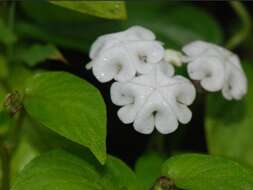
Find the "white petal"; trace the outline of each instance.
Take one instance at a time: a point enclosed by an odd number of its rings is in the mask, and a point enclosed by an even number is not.
[[[203,87],[205,89],[209,91],[217,91],[222,89],[224,83],[225,71],[224,65],[222,64],[220,60],[215,57],[209,57],[206,59],[200,58],[188,64],[187,69],[189,75],[191,79],[198,80],[200,80]]]
[[[243,69],[241,65],[240,60],[238,56],[234,54],[230,54],[230,58],[229,56],[228,59],[227,63],[230,63],[234,65],[230,67],[234,67],[233,66],[235,67],[243,72]]]
[[[134,128],[141,133],[148,134],[152,132],[155,126],[155,115],[159,109],[160,113],[161,112],[165,111],[165,107],[163,101],[160,96],[157,92],[153,92],[155,93],[150,94],[142,106],[141,106],[139,111],[136,116],[136,120],[134,122]]]
[[[159,86],[167,86],[174,83],[174,81],[169,79],[172,78],[175,72],[174,68],[171,64],[167,63],[164,61],[160,61],[160,63],[153,68],[151,72],[153,74],[150,74],[154,77],[154,81],[159,83]]]
[[[140,133],[145,134],[149,134],[153,132],[154,128],[154,116],[152,115],[148,115],[150,116],[142,117],[138,117],[138,119],[134,121],[134,129]]]
[[[90,49],[89,55],[90,59],[94,59],[97,55],[98,56],[99,53],[103,48],[105,44],[105,38],[106,37],[102,36],[98,38],[92,45]]]
[[[90,51],[89,57],[92,59],[93,59],[97,56],[103,51],[109,48],[111,48],[118,45],[120,43],[128,41],[145,40],[155,40],[155,35],[149,30],[143,27],[139,26],[133,26],[126,30],[121,32],[111,33],[113,34],[107,34],[99,37],[92,45]]]
[[[141,133],[146,134],[150,134],[154,130],[155,122],[154,122],[153,109],[151,108],[145,107],[139,112],[137,117],[133,125],[135,130]]]
[[[134,77],[136,71],[132,64],[131,65],[132,61],[131,59],[125,51],[121,48],[114,48],[106,51],[97,58],[92,61],[93,63],[93,73],[97,79],[101,82],[107,82],[115,78],[115,80],[122,81],[126,81]]]
[[[113,103],[120,106],[124,105],[131,104],[134,102],[134,92],[133,92],[126,88],[126,85],[118,82],[114,82],[116,83],[113,83],[110,90],[111,98]]]
[[[137,106],[134,104],[131,104],[127,105],[119,109],[117,114],[119,118],[123,123],[128,124],[133,122],[136,117],[137,112],[138,110],[138,106]]]
[[[158,131],[162,134],[166,134],[174,132],[177,129],[178,125],[177,119],[175,114],[171,109],[171,105],[168,105],[167,101],[164,99],[160,93],[154,93],[153,98],[160,98],[160,102],[153,100],[153,102],[156,102],[155,112],[156,110],[155,119],[155,126]]]
[[[131,55],[133,55],[133,59],[137,60],[136,61],[135,65],[138,72],[141,73],[148,73],[153,67],[153,63],[157,63],[158,62],[163,58],[164,53],[164,49],[160,43],[156,41],[140,41],[138,42],[134,42],[128,43],[127,47],[126,45],[128,51],[131,51]]]
[[[173,87],[173,94],[176,99],[176,101],[186,105],[191,105],[196,97],[196,90],[193,84],[187,79],[181,76],[177,76],[173,79],[176,80],[178,84]]]
[[[183,51],[186,55],[194,57],[198,56],[202,54],[206,51],[207,51],[208,48],[210,48],[210,43],[205,42],[201,41],[194,41],[184,46],[182,50],[183,50]]]
[[[189,122],[190,121],[192,117],[192,113],[190,109],[186,106],[183,104],[176,102],[172,102],[175,103],[170,105],[173,105],[173,110],[175,113],[177,117],[177,118],[180,122],[181,123],[185,124]]]
[[[222,90],[222,93],[225,98],[229,100],[233,99],[240,100],[247,92],[247,80],[245,75],[244,72],[236,67],[229,66],[229,73],[225,82],[224,86]]]
[[[148,40],[155,40],[155,36],[151,30],[150,32],[150,30],[140,26],[132,26],[132,27],[128,29],[127,34],[129,37],[130,38],[132,36],[136,37],[137,39]]]
[[[168,87],[159,90],[164,95],[164,99],[173,112],[174,114],[180,122],[184,124],[188,123],[191,119],[192,115],[191,111],[187,108],[187,105],[191,105],[194,100],[196,95],[196,91],[194,86],[190,83],[190,81],[185,78],[180,76],[176,76],[170,81],[172,81]]]
[[[92,59],[93,59],[98,56],[99,56],[99,54],[105,50],[113,47],[117,45],[121,42],[121,37],[123,40],[123,33],[125,32],[119,32],[117,33],[104,35],[99,37],[92,45],[90,49],[89,57]]]
[[[175,70],[172,64],[166,63],[165,61],[161,61],[159,64],[160,68],[159,67],[159,71],[163,73],[163,75],[168,76],[166,77],[171,77],[175,74]]]
[[[171,110],[167,109],[167,111],[158,111],[155,117],[155,125],[157,130],[162,134],[168,134],[174,132],[178,127],[178,123],[175,115]]]
[[[133,122],[138,111],[140,111],[141,106],[142,106],[147,98],[151,91],[151,89],[145,87],[140,89],[138,85],[130,83],[124,83],[114,82],[111,88],[111,98],[113,103],[117,105],[125,106],[121,108],[118,112],[118,116],[123,123],[129,123]]]

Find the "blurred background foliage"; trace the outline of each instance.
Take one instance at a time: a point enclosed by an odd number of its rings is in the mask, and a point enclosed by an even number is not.
[[[98,4],[93,6],[84,3],[81,7],[64,4],[59,5],[57,2],[26,0],[14,3],[9,1],[0,1],[0,102],[3,102],[7,93],[13,90],[22,90],[27,78],[34,73],[44,70],[64,70],[78,75],[96,86],[102,93],[107,106],[107,147],[109,153],[122,159],[135,169],[139,177],[144,179],[147,170],[155,171],[163,161],[165,155],[171,155],[180,152],[202,152],[225,156],[238,161],[253,168],[253,143],[252,139],[253,129],[253,109],[252,88],[253,40],[252,35],[247,35],[250,31],[251,21],[242,22],[243,18],[237,17],[241,10],[231,6],[229,2],[192,2],[146,1],[108,2],[104,5]],[[161,138],[155,134],[151,136],[144,136],[134,131],[130,125],[125,126],[119,121],[116,115],[117,107],[110,102],[109,92],[110,84],[99,84],[89,71],[85,71],[85,64],[89,62],[88,51],[93,41],[99,36],[104,34],[123,30],[133,25],[140,25],[151,29],[157,36],[158,40],[163,41],[166,48],[174,48],[179,49],[185,44],[194,40],[203,40],[219,44],[224,46],[235,35],[243,28],[246,28],[246,33],[234,49],[240,56],[248,77],[249,85],[249,92],[243,100],[238,102],[227,102],[218,94],[207,95],[203,92],[192,107],[194,115],[192,121],[186,126],[182,126],[174,133]],[[40,126],[29,118],[25,118],[24,125],[18,131],[18,136],[16,136],[17,129],[15,128],[18,118],[10,119],[3,109],[3,104],[0,104],[0,134],[11,148],[13,145],[15,150],[10,161],[12,181],[23,166],[38,154],[59,147],[79,155],[86,149],[58,135],[50,130]],[[144,169],[139,165],[154,162],[158,164],[152,168]],[[245,6],[252,14],[253,7],[251,2],[243,2],[241,6]],[[154,171],[154,176],[147,176],[153,179],[144,182],[144,187],[150,187],[150,182],[157,177]],[[158,150],[161,156],[151,153]],[[185,68],[180,68],[180,73],[185,73]],[[252,15],[246,15],[247,19],[251,19]],[[145,152],[149,153],[139,158]]]

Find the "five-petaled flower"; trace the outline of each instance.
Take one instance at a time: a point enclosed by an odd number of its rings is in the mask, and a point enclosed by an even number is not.
[[[247,90],[247,79],[243,70],[240,63],[238,56],[222,47],[209,43],[201,41],[195,41],[183,47],[183,52],[187,55],[186,60],[188,64],[187,68],[190,78],[194,80],[199,80],[203,88],[208,91],[217,91],[221,90],[224,97],[229,100],[234,99],[238,100],[242,98],[246,94]]]
[[[93,73],[97,79],[101,82],[107,82],[113,79],[120,81],[127,81],[132,79],[136,74],[141,73],[147,73],[152,69],[152,65],[158,62],[163,58],[164,54],[164,49],[161,43],[155,40],[154,34],[149,30],[139,26],[133,26],[125,31],[112,34],[109,34],[99,37],[93,44],[90,51],[90,57],[92,60],[89,65],[92,69]]]
[[[191,104],[195,98],[195,89],[189,80],[181,76],[174,76],[174,70],[172,66],[162,61],[162,62],[156,64],[150,73],[138,76],[128,82],[114,82],[111,88],[111,96],[113,103],[119,106],[124,106],[118,110],[118,115],[121,121],[126,124],[134,122],[134,128],[139,132],[145,134],[151,133],[154,129],[154,126],[161,134],[167,134],[176,130],[178,125],[178,121],[185,124],[191,120],[192,114],[187,106]]]

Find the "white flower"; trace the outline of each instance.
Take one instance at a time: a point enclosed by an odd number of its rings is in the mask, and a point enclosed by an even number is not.
[[[159,62],[163,58],[164,54],[164,49],[161,43],[155,40],[154,34],[149,30],[139,26],[134,26],[125,31],[112,34],[105,35],[98,38],[93,44],[90,51],[90,57],[92,60],[90,64],[88,64],[87,68],[92,68],[93,73],[97,79],[101,82],[106,82],[114,79],[118,81],[126,81],[130,80],[137,74],[150,72],[153,64]]]
[[[187,106],[191,104],[195,98],[195,89],[188,79],[180,76],[174,76],[174,70],[171,65],[162,61],[154,65],[150,73],[138,76],[127,82],[114,82],[111,88],[111,96],[113,103],[119,106],[124,106],[118,110],[118,116],[122,122],[128,124],[133,122],[135,130],[144,134],[149,134],[156,128],[161,134],[167,134],[176,130],[178,126],[178,121],[184,124],[189,122],[192,116],[191,112]]]
[[[135,41],[138,40],[155,40],[155,35],[149,30],[143,27],[139,26],[134,26],[124,31],[110,34],[103,35],[101,36],[92,44],[90,52],[90,58],[93,59],[101,52],[116,45],[121,42]]]
[[[180,66],[183,64],[183,58],[184,58],[181,52],[179,52],[175,50],[170,49],[166,49],[164,55],[164,60],[169,63],[179,67]]]
[[[183,51],[187,56],[187,60],[188,64],[187,68],[190,78],[194,80],[199,80],[203,88],[208,91],[217,91],[221,90],[224,97],[229,100],[234,99],[240,99],[246,94],[247,90],[247,80],[244,72],[240,64],[240,61],[237,55],[234,54],[226,49],[213,44],[201,41],[195,41],[183,47]]]

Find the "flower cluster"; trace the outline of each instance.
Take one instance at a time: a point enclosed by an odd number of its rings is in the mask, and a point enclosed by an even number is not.
[[[227,50],[223,48],[213,44],[201,41],[195,41],[183,47],[183,52],[187,55],[186,60],[188,64],[187,68],[190,78],[194,80],[199,80],[202,86],[205,90],[213,92],[221,90],[224,97],[229,100],[234,99],[238,100],[242,98],[246,94],[247,90],[247,80],[243,70],[240,64],[238,56]]]
[[[191,120],[192,114],[188,106],[192,104],[196,95],[196,91],[194,85],[186,78],[182,76],[175,76],[173,65],[180,66],[186,62],[189,76],[192,80],[198,80],[203,88],[208,91],[217,91],[221,90],[223,95],[227,99],[240,99],[247,91],[247,80],[240,64],[238,57],[230,51],[216,45],[200,41],[193,42],[183,47],[183,53],[173,50],[164,50],[162,43],[156,40],[155,35],[148,29],[138,26],[134,26],[124,31],[99,37],[93,44],[90,51],[91,62],[86,67],[92,69],[92,71],[96,78],[101,82],[107,82],[113,79],[115,80],[111,87],[111,98],[113,103],[121,107],[118,112],[118,116],[122,122],[127,124],[132,123],[136,131],[145,134],[151,134],[155,127],[161,134],[167,134],[176,130],[179,122],[185,124]]]

